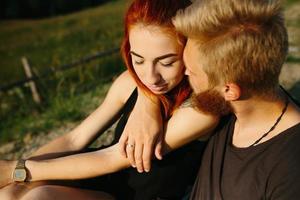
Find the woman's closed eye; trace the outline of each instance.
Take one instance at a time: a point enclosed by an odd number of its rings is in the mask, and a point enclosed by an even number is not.
[[[134,64],[139,65],[143,64],[144,62],[144,60],[134,60]]]
[[[169,67],[173,65],[174,63],[178,61],[179,60],[173,60],[171,61],[161,61],[159,62],[162,66]]]

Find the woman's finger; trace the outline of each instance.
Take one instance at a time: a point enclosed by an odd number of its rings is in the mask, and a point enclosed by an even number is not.
[[[134,152],[135,150],[135,143],[132,141],[128,141],[126,145],[126,150],[127,158],[128,158],[130,163],[132,167],[136,167],[135,162]]]
[[[163,144],[163,140],[161,137],[158,142],[157,140],[157,143],[156,143],[154,152],[155,156],[157,159],[162,160],[163,156],[161,155],[163,154],[162,151]]]
[[[134,149],[135,163],[136,167],[139,173],[140,173],[144,172],[143,161],[143,146],[145,146],[141,143],[136,143],[135,150]]]
[[[125,156],[127,159],[127,154],[126,147],[128,140],[128,136],[125,131],[121,136],[119,140],[119,148],[121,155]]]
[[[151,162],[153,151],[153,142],[148,142],[144,145],[143,152],[143,162],[144,170],[147,172],[149,172],[151,168]]]

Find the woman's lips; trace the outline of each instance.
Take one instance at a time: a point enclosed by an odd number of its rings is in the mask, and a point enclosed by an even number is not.
[[[166,89],[167,85],[168,84],[164,84],[160,85],[148,85],[148,88],[153,91],[157,91],[158,92],[163,90]]]

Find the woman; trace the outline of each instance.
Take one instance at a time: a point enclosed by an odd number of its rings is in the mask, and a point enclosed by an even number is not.
[[[125,19],[125,34],[122,47],[122,53],[128,70],[119,76],[112,85],[102,105],[71,132],[43,147],[36,153],[34,158],[26,161],[26,168],[30,175],[27,179],[31,184],[21,185],[11,184],[0,190],[0,199],[15,197],[22,200],[33,199],[70,199],[74,200],[81,199],[111,199],[108,195],[98,191],[103,191],[112,195],[117,199],[180,199],[185,193],[189,185],[193,183],[200,161],[205,142],[198,141],[190,142],[207,134],[217,124],[217,118],[213,116],[208,116],[196,111],[183,102],[190,96],[191,90],[184,74],[184,66],[182,60],[182,53],[185,43],[185,38],[176,32],[171,20],[178,9],[186,8],[188,1],[168,0],[135,0],[128,9]],[[124,157],[120,154],[117,142],[138,96],[137,87],[154,100],[158,99],[162,106],[164,123],[166,123],[165,138],[166,146],[165,153],[174,150],[161,161],[154,160],[150,173],[139,174],[135,169],[131,168],[129,159]],[[116,128],[116,137],[111,146],[90,152],[84,150],[96,137],[123,114]],[[0,187],[12,182],[10,176],[17,162],[11,162],[0,161],[0,173],[4,172],[0,181]],[[98,178],[79,181],[75,185],[63,186],[61,182],[53,186],[48,183],[40,183],[36,181],[85,179],[94,177]],[[68,156],[64,156],[74,152],[85,151],[85,153],[78,153]],[[133,149],[129,144],[127,148]]]

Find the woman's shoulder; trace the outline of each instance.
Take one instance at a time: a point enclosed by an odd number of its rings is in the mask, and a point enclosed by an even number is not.
[[[126,70],[117,77],[113,83],[111,87],[111,89],[115,91],[118,95],[121,101],[125,103],[128,99],[137,86],[136,82],[130,74],[128,70]]]

